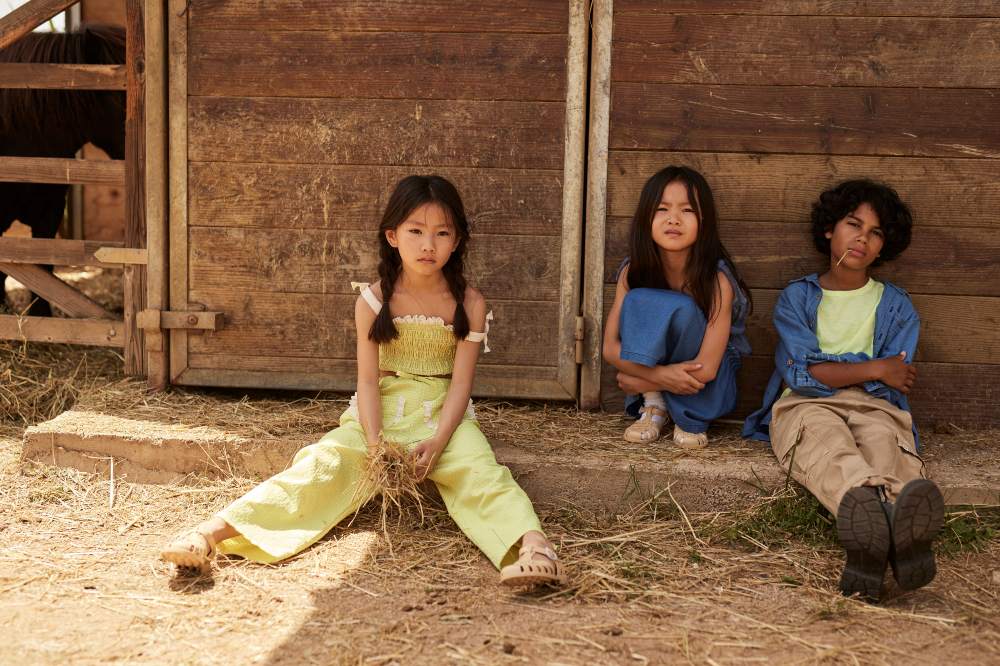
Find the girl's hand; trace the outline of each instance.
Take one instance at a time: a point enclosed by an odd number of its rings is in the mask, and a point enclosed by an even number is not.
[[[698,393],[706,385],[694,377],[689,373],[702,369],[702,363],[685,362],[656,367],[657,380],[661,389],[679,395],[692,395]]]
[[[617,375],[617,382],[619,387],[627,394],[633,395],[660,390],[659,386],[654,383],[642,378],[620,371]]]
[[[418,479],[423,480],[430,472],[434,467],[438,459],[445,448],[447,442],[440,442],[437,437],[432,437],[419,443],[413,450],[411,454],[414,458],[415,468]]]
[[[908,393],[911,390],[916,378],[917,370],[912,364],[905,363],[906,352],[904,351],[898,355],[880,360],[879,379],[886,384],[904,393]]]

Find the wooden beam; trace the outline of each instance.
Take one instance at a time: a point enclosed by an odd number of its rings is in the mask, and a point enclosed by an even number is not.
[[[124,265],[147,265],[147,250],[139,248],[107,247],[102,247],[95,252],[95,257],[103,263],[116,266]]]
[[[125,179],[125,164],[123,160],[85,160],[58,158],[20,157],[0,156],[0,182],[107,185],[123,186]]]
[[[145,63],[144,0],[126,0],[126,70],[127,76],[126,109],[125,184],[126,188],[125,207],[125,248],[145,248],[146,239],[145,192]],[[146,359],[144,333],[137,325],[136,315],[146,308],[146,269],[144,265],[126,264],[123,273],[125,341],[124,357],[125,375],[146,377]]]
[[[99,319],[114,319],[113,315],[83,294],[39,266],[27,264],[0,263],[0,270],[14,278],[32,292],[44,298],[71,317]]]
[[[145,193],[147,272],[146,288],[147,308],[158,311],[167,309],[169,305],[167,215],[167,131],[166,76],[167,72],[165,3],[161,0],[145,0],[145,148],[146,152],[145,171]],[[147,359],[147,384],[153,390],[164,390],[169,380],[169,350],[166,341],[168,334],[158,329],[144,331]]]
[[[124,343],[123,324],[118,320],[88,320],[47,317],[19,317],[15,315],[0,315],[0,339],[34,342],[57,343],[117,347],[122,347]]]
[[[224,320],[224,314],[220,312],[197,311],[193,312],[179,312],[147,310],[139,313],[137,317],[138,326],[145,330],[176,329],[201,330],[218,330],[222,328]]]
[[[88,90],[125,90],[126,86],[125,68],[119,65],[62,64],[43,63],[0,63],[0,88],[17,89],[65,89]]]
[[[168,166],[168,223],[169,263],[168,272],[169,308],[175,310],[189,310],[188,275],[188,152],[189,148],[188,123],[188,74],[187,59],[188,21],[187,0],[167,0],[167,46],[169,75],[167,80],[168,118],[167,162]],[[169,332],[169,375],[172,383],[188,368],[188,332],[181,329]]]
[[[0,50],[2,50],[33,30],[40,25],[77,2],[77,0],[33,0],[15,9],[8,14],[0,18]]]
[[[102,251],[120,252],[121,243],[97,241],[33,238],[1,237],[0,242],[0,262],[66,266],[70,265],[93,266],[116,268],[123,262],[105,259]]]

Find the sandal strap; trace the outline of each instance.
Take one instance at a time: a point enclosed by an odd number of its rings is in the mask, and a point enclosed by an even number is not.
[[[522,546],[519,550],[519,558],[529,558],[535,554],[539,554],[543,555],[553,562],[558,561],[558,557],[556,553],[552,548],[547,546],[541,547],[534,545],[527,546]]]

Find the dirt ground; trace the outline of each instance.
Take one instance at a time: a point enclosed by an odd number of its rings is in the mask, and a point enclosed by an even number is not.
[[[538,507],[570,571],[567,588],[517,594],[498,587],[496,571],[434,505],[423,526],[409,516],[383,536],[371,509],[283,565],[266,567],[233,560],[219,562],[211,576],[184,577],[156,559],[157,548],[174,534],[215,511],[253,485],[246,478],[168,486],[140,485],[65,469],[19,462],[22,424],[9,415],[0,430],[0,663],[146,663],[377,664],[518,663],[547,664],[747,663],[769,661],[785,663],[1000,663],[1000,542],[992,532],[955,555],[939,558],[939,576],[927,588],[906,594],[891,588],[881,606],[841,597],[836,590],[841,558],[822,519],[790,530],[776,525],[774,538],[750,530],[749,514],[687,514],[662,492],[614,510],[593,513],[578,507]],[[177,391],[154,398],[117,378],[91,382],[66,401],[175,422],[215,426],[247,436],[268,428],[261,413],[282,415],[269,432],[333,423],[346,404],[340,396],[242,396],[234,393]],[[559,417],[567,441],[588,435],[597,419],[606,419],[611,434],[621,426],[611,416],[577,415],[565,407],[486,404],[478,411],[488,437],[501,432],[513,409],[529,431],[533,418],[540,432]]]

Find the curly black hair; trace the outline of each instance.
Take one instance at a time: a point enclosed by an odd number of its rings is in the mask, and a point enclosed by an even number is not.
[[[863,203],[868,203],[876,213],[885,239],[880,255],[871,265],[876,266],[896,258],[910,245],[912,230],[912,214],[891,186],[868,179],[847,180],[823,192],[813,206],[811,216],[812,235],[815,247],[821,253],[829,257],[831,250],[831,240],[824,235],[833,229],[837,222],[855,210]]]

